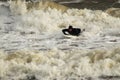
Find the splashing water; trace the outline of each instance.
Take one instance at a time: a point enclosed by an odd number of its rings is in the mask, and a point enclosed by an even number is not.
[[[31,4],[28,10],[28,3],[19,1],[14,3],[14,1],[9,3],[1,4],[0,8],[3,12],[0,12],[0,38],[1,36],[0,43],[0,51],[1,49],[0,58],[0,80],[7,80],[11,79],[18,80],[28,80],[32,79],[37,80],[69,80],[73,79],[78,80],[82,79],[86,80],[90,77],[94,80],[98,79],[99,80],[99,76],[120,76],[120,35],[119,31],[120,27],[120,18],[113,17],[105,12],[98,10],[94,11],[86,9],[78,10],[80,9],[69,9],[65,7],[57,7],[59,6],[50,2],[44,3],[40,2],[38,6]],[[78,37],[73,37],[71,38],[65,37],[61,31],[63,28],[67,28],[68,24],[86,30]],[[40,7],[44,4],[49,4],[49,6]],[[4,4],[8,4],[7,6]]]

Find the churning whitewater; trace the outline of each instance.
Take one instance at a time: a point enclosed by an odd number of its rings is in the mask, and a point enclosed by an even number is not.
[[[64,6],[57,4],[53,2],[42,2],[30,3],[18,0],[5,3],[0,2],[0,51],[1,49],[0,56],[0,80],[78,80],[82,79],[87,80],[91,77],[94,80],[101,80],[99,76],[120,76],[120,20],[119,16],[114,16],[100,10],[76,9],[70,9]],[[62,29],[66,28],[70,25],[74,25],[72,26],[86,30],[78,37],[67,37],[62,33]]]

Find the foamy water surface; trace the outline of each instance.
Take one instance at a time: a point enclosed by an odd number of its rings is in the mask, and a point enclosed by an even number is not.
[[[18,4],[14,4],[14,1],[9,3],[1,3],[0,10],[0,51],[1,49],[0,57],[0,79],[3,80],[59,80],[78,80],[82,79],[87,80],[91,78],[94,80],[103,80],[98,78],[101,76],[119,76],[120,74],[120,22],[120,18],[113,17],[106,13],[100,10],[96,10],[94,11],[86,9],[69,9],[63,12],[54,8],[54,9],[49,8],[45,9],[44,8],[38,9],[32,9],[28,11],[24,2],[19,2]],[[70,25],[86,30],[78,37],[68,37],[64,36],[61,30],[68,27]]]

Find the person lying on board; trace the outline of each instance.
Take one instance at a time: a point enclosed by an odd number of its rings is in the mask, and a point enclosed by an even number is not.
[[[81,32],[82,32],[80,28],[74,28],[70,25],[68,29],[63,29],[62,32],[66,35],[68,35],[79,36]],[[85,31],[85,30],[86,29],[82,30]]]

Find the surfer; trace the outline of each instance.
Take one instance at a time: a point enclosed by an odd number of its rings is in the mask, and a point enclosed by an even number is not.
[[[70,25],[68,29],[63,29],[62,32],[66,35],[68,35],[79,36],[81,32],[82,32],[80,28],[74,28]],[[84,28],[83,32],[85,30]]]

